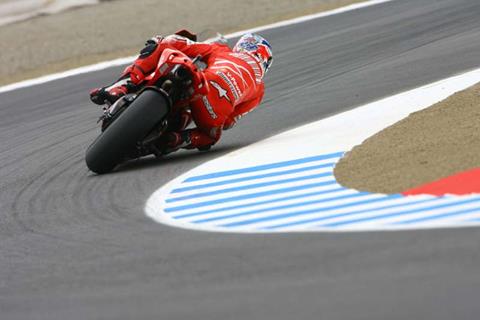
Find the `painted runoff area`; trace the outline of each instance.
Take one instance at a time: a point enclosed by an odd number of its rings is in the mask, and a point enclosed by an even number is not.
[[[446,194],[465,195],[465,194],[480,193],[480,168],[476,168],[467,171],[458,173],[454,175],[413,188],[402,193],[405,195],[432,194],[431,195],[441,196]]]
[[[412,90],[291,130],[241,149],[206,163],[173,180],[158,190],[149,198],[145,208],[146,214],[157,222],[177,227],[206,231],[260,233],[277,232],[333,232],[394,230],[478,226],[480,222],[480,193],[460,196],[448,194],[441,196],[430,195],[376,194],[349,189],[338,184],[333,174],[333,168],[344,153],[374,134],[406,117],[411,113],[428,107],[480,81],[480,68],[473,71]]]
[[[77,75],[89,73],[106,69],[112,67],[122,66],[133,62],[136,56],[130,56],[116,59],[65,71],[11,84],[0,87],[0,94],[2,93],[29,87],[57,80]],[[303,16],[253,28],[239,31],[229,34],[223,36],[227,39],[232,39],[240,36],[246,33],[253,32],[258,32],[290,25],[299,24],[308,21],[322,18],[338,14],[356,10],[384,3],[390,2],[395,0],[371,0],[323,12]]]

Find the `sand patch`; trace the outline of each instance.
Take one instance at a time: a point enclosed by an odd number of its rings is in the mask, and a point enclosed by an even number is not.
[[[480,83],[468,89],[459,92],[427,109],[413,113],[405,119],[371,137],[348,153],[337,165],[334,172],[339,183],[347,187],[359,190],[380,193],[396,193],[470,169],[480,167]]]

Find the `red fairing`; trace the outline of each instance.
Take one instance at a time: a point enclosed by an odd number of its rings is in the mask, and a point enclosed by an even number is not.
[[[192,87],[196,90],[194,95],[206,95],[208,92],[208,88],[204,73],[199,70],[198,69],[193,62],[187,55],[180,51],[168,48],[163,51],[158,62],[158,67],[161,71],[163,67],[166,69],[161,72],[156,72],[144,78],[145,85],[154,85],[158,81],[160,77],[167,73],[176,65],[182,65],[185,69],[190,70],[193,77],[193,82]]]
[[[238,118],[249,112],[259,105],[264,93],[264,87],[260,65],[253,57],[245,53],[234,53],[227,45],[217,44],[198,43],[178,35],[173,35],[166,38],[156,37],[149,41],[151,50],[145,54],[141,54],[132,65],[126,68],[123,75],[129,75],[131,80],[135,84],[147,84],[149,75],[158,67],[160,58],[169,55],[163,54],[166,49],[179,50],[189,57],[193,58],[200,55],[208,67],[202,72],[201,79],[206,83],[206,88],[195,87],[195,96],[202,96],[190,103],[192,114],[197,128],[191,131],[191,148],[195,148],[213,144],[219,140],[223,128],[233,126]]]

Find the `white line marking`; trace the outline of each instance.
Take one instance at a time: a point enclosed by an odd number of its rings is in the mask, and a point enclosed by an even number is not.
[[[78,75],[97,71],[105,69],[112,67],[124,65],[130,63],[134,60],[136,56],[134,57],[129,57],[121,58],[110,61],[103,62],[91,65],[69,70],[62,72],[44,76],[37,78],[23,81],[0,87],[0,93],[2,93],[15,90],[33,86],[69,77]]]
[[[313,14],[303,16],[291,19],[249,29],[236,32],[225,36],[227,38],[233,38],[238,37],[246,33],[253,32],[251,33],[287,26],[301,23],[316,19],[330,16],[347,12],[364,8],[384,3],[390,2],[395,0],[373,0],[349,5],[339,8],[331,10]]]
[[[0,87],[0,93],[11,91],[41,84],[69,77],[101,70],[112,67],[119,66],[131,63],[137,56],[131,56],[90,65],[69,70],[15,83]],[[238,31],[224,36],[225,38],[229,39],[237,37],[245,33],[252,32],[256,32],[297,24],[308,21],[364,8],[371,6],[393,1],[395,0],[373,0],[347,6],[332,10],[304,16],[261,26],[245,30]]]

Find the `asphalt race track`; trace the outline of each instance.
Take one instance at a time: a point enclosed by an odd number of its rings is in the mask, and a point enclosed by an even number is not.
[[[95,123],[100,111],[88,101],[88,89],[110,82],[120,72],[118,68],[73,77],[0,95],[0,319],[210,319],[476,319],[480,311],[480,229],[468,229],[382,233],[229,235],[181,230],[157,224],[144,215],[145,200],[161,185],[200,163],[288,129],[412,88],[480,66],[480,2],[476,0],[398,0],[392,2],[304,23],[263,32],[273,45],[276,55],[272,70],[268,75],[266,98],[261,108],[244,118],[240,126],[225,133],[222,142],[210,153],[183,152],[163,161],[147,159],[128,164],[109,175],[97,176],[88,171],[84,163],[84,150],[99,132]]]

